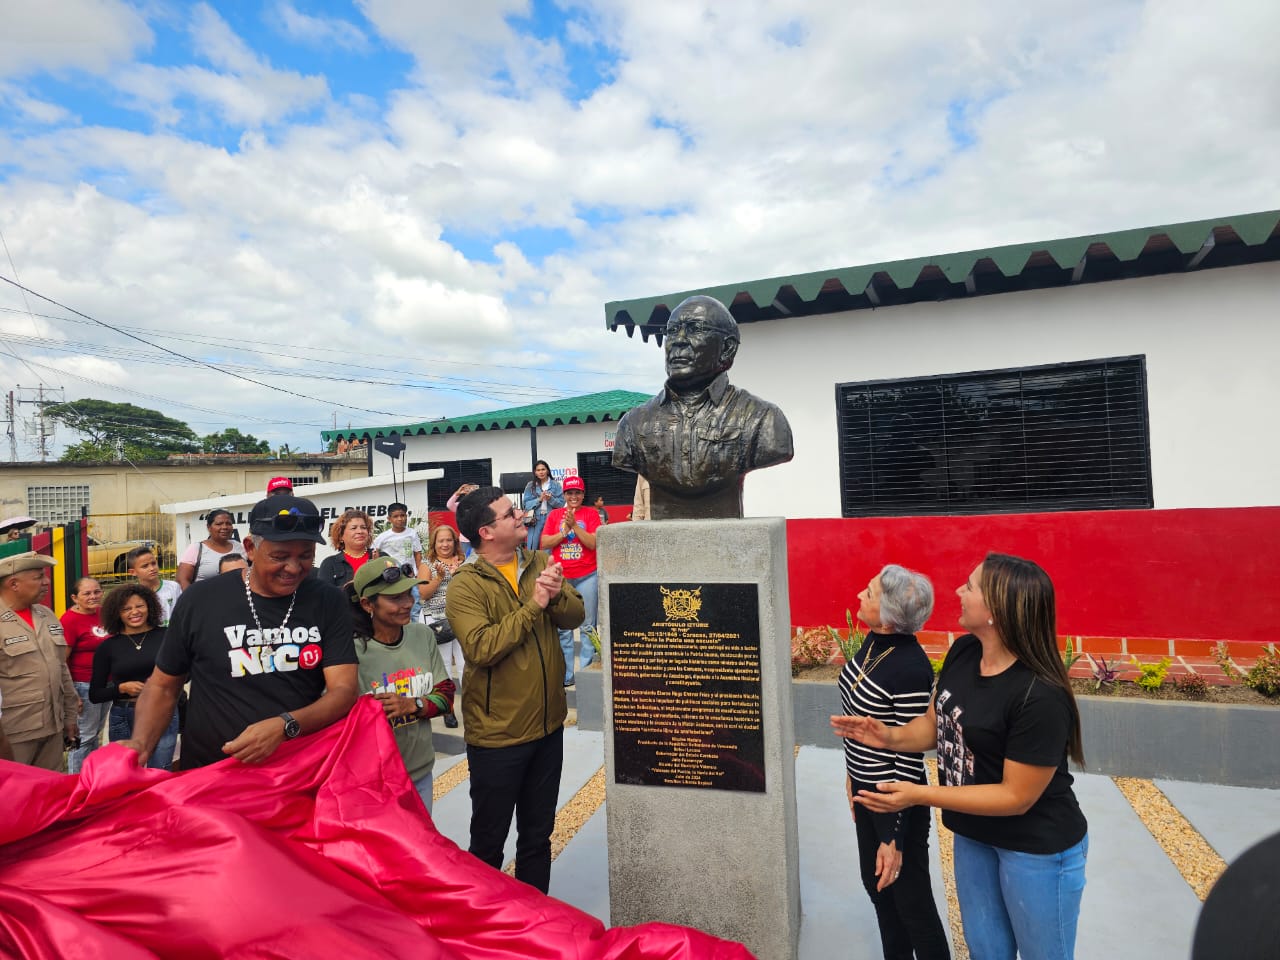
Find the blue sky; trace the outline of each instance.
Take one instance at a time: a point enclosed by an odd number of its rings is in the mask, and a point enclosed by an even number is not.
[[[0,276],[140,338],[140,342],[0,282],[0,380],[158,407],[205,432],[232,425],[295,449],[317,448],[320,429],[339,423],[427,420],[613,388],[655,390],[662,377],[658,350],[604,329],[604,302],[837,266],[1274,208],[1279,76],[1268,38],[1280,35],[1280,7],[1233,0],[1207,8],[1183,0],[1087,2],[1054,9],[1001,0],[970,9],[809,0],[746,0],[734,6],[678,0],[474,0],[463,5],[435,0],[48,0],[10,6],[0,47],[0,230],[7,248]],[[280,385],[267,394],[236,375]]]

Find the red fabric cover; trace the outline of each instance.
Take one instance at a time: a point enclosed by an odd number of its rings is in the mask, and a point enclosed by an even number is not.
[[[180,774],[137,768],[135,753],[113,744],[92,753],[78,778],[0,761],[0,788],[7,815],[0,820],[0,958],[100,958],[340,957],[344,960],[393,956],[429,960],[494,960],[516,956],[537,960],[751,960],[746,948],[689,929],[661,924],[606,929],[598,920],[482,864],[437,832],[410,783],[381,710],[372,698],[361,698],[348,719],[324,731],[282,745],[269,763],[254,767],[231,760]]]

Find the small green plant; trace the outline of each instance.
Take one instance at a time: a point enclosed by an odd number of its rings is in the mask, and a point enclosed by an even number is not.
[[[1213,652],[1213,658],[1227,678],[1243,683],[1244,676],[1231,659],[1228,644],[1224,641],[1219,641],[1215,646]]]
[[[586,633],[587,640],[590,642],[597,656],[601,655],[602,647],[601,636],[598,626],[593,625]]]
[[[1062,656],[1067,671],[1069,672],[1076,662],[1081,658],[1082,654],[1074,652],[1073,645],[1073,637],[1067,635],[1066,640],[1065,649]]]
[[[1274,697],[1280,694],[1280,655],[1273,646],[1264,649],[1254,665],[1245,673],[1244,680],[1245,684],[1267,697]]]
[[[846,619],[848,626],[848,636],[843,636],[836,628],[828,626],[827,630],[831,638],[837,646],[842,656],[846,662],[852,662],[865,640],[866,634],[855,621],[849,609],[846,609]]]
[[[1193,673],[1180,676],[1175,679],[1175,687],[1182,695],[1191,700],[1202,700],[1206,699],[1208,688],[1207,681],[1203,675]]]
[[[1095,692],[1101,692],[1105,689],[1109,692],[1113,689],[1118,680],[1120,671],[1116,661],[1104,657],[1093,661],[1093,676]]]
[[[1139,662],[1135,656],[1132,661],[1139,671],[1139,676],[1135,679],[1135,683],[1144,690],[1148,692],[1154,692],[1162,687],[1166,678],[1171,661],[1168,657],[1162,658],[1158,663],[1146,664]]]
[[[798,628],[792,639],[791,661],[793,677],[802,669],[824,665],[830,661],[836,649],[836,644],[827,628],[814,628],[806,629]]]

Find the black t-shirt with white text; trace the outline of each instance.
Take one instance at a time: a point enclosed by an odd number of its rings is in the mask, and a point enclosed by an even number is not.
[[[281,630],[291,597],[252,597],[263,630],[259,630],[246,597],[241,571],[231,571],[191,585],[178,600],[156,663],[161,670],[172,675],[191,675],[191,693],[182,748],[182,767],[188,769],[225,759],[222,744],[239,736],[248,725],[314,703],[325,690],[324,668],[357,662],[347,601],[340,591],[313,578],[305,578],[298,587],[294,606]]]
[[[1001,783],[1005,759],[1033,766],[1056,768],[1051,780],[1039,799],[1022,815],[998,817],[943,811],[943,824],[961,836],[999,848],[1034,854],[1057,854],[1077,844],[1087,832],[1087,823],[1072,789],[1073,778],[1067,768],[1067,747],[1073,717],[1067,692],[1040,679],[1025,664],[1018,662],[995,676],[980,675],[981,642],[971,634],[958,638],[948,653],[936,686],[937,756],[940,783],[945,786]]]

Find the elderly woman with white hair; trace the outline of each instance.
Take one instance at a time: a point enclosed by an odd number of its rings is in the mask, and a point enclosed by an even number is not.
[[[875,908],[885,960],[931,960],[950,957],[948,942],[932,893],[929,871],[928,836],[931,823],[928,806],[912,806],[893,814],[878,814],[864,808],[855,812],[854,798],[859,790],[876,790],[877,783],[899,781],[926,783],[923,754],[879,749],[845,738],[846,790],[857,836],[861,878]],[[933,610],[933,589],[927,577],[896,565],[886,565],[859,595],[858,618],[870,629],[865,643],[840,674],[839,685],[844,715],[876,718],[888,726],[899,726],[928,711],[933,685],[933,668],[915,636]]]

